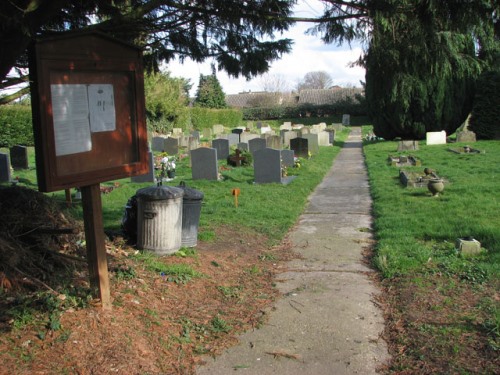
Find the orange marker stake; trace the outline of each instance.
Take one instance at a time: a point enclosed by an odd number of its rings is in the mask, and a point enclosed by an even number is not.
[[[240,193],[240,189],[238,188],[233,188],[232,190],[232,194],[235,198],[235,207],[238,207],[238,197]]]

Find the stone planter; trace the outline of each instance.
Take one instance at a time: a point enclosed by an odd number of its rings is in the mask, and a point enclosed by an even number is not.
[[[433,178],[431,179],[430,179],[427,186],[429,191],[431,192],[433,196],[438,196],[444,189],[444,184],[442,179],[438,178]]]

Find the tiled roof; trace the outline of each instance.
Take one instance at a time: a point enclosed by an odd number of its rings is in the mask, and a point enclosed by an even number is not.
[[[362,94],[364,89],[358,88],[343,88],[337,87],[330,89],[307,89],[299,91],[299,99],[298,104],[308,104],[319,105],[332,104],[340,100],[346,99],[348,97],[353,97],[357,94]]]

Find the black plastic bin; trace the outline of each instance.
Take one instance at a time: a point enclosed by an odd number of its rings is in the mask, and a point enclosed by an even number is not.
[[[197,244],[198,229],[201,212],[201,207],[204,194],[200,191],[187,187],[183,181],[182,181],[178,187],[184,190],[183,202],[181,245],[184,247],[195,247]]]

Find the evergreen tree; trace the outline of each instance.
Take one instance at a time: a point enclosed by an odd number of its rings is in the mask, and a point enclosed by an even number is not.
[[[218,109],[227,107],[225,99],[225,95],[223,91],[219,81],[216,76],[214,70],[211,75],[200,75],[199,84],[196,94],[195,105],[200,107],[213,108]]]

